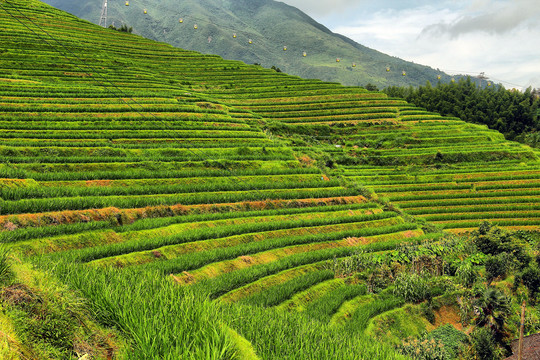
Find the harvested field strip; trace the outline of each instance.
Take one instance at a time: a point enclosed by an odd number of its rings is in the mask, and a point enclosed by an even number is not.
[[[240,182],[257,182],[263,180],[266,182],[285,182],[292,181],[300,183],[315,180],[321,180],[321,174],[291,174],[289,175],[269,175],[247,176],[239,176],[235,178],[223,177],[219,178],[213,177],[178,178],[162,179],[151,178],[147,179],[115,180],[99,180],[77,181],[49,181],[37,182],[36,185],[49,188],[56,187],[116,187],[137,186],[146,185],[150,186],[161,185],[175,185],[184,184],[188,185],[205,184],[209,182],[235,183]],[[0,178],[0,187],[3,181]],[[19,181],[27,181],[25,180],[16,180]]]
[[[263,290],[263,291],[255,293],[240,302],[251,305],[269,307],[281,304],[296,294],[319,284],[334,278],[334,274],[332,270],[326,269],[322,269],[317,271],[307,273],[285,282]]]
[[[370,303],[375,301],[375,296],[362,294],[350,300],[344,302],[335,313],[331,318],[330,324],[336,326],[343,325],[352,318],[352,316],[357,309],[363,305]]]
[[[318,121],[318,120],[307,122],[295,122],[294,125],[326,125],[330,126],[342,124],[351,124],[355,125],[364,124],[369,124],[392,123],[397,123],[395,118],[382,117],[375,119],[371,118],[367,119],[342,119],[323,121]]]
[[[375,301],[368,302],[361,304],[353,311],[352,316],[345,324],[346,328],[355,329],[366,330],[371,319],[376,316],[390,310],[400,307],[405,304],[404,300],[398,296],[395,296],[391,293],[392,289],[385,289],[387,290],[376,296]]]
[[[282,258],[260,265],[253,266],[227,273],[212,279],[206,279],[199,282],[194,286],[197,288],[204,289],[212,298],[216,298],[228,292],[264,277],[290,268],[319,262],[337,257],[344,257],[352,254],[358,249],[355,247],[340,247],[307,252],[292,255]],[[362,247],[363,250],[369,252],[384,251],[393,249],[401,243],[404,239],[395,239],[387,241],[371,243]],[[191,276],[189,273],[184,273],[183,278],[173,277],[180,283],[185,283],[185,280]],[[418,242],[425,238],[421,236],[417,238],[411,238],[407,241]]]
[[[527,195],[523,196],[519,196],[506,197],[473,197],[449,199],[442,197],[440,199],[420,201],[419,200],[401,201],[394,201],[400,208],[405,209],[431,207],[442,206],[447,205],[452,206],[469,205],[473,204],[480,205],[489,204],[487,205],[496,204],[510,204],[514,203],[518,204],[534,202],[540,200],[540,197]]]
[[[6,230],[11,227],[12,241],[16,241],[20,238],[17,234],[23,229],[29,227],[40,227],[44,233],[51,231],[44,227],[105,221],[109,221],[111,227],[119,224],[119,219],[129,224],[142,219],[201,214],[209,214],[229,212],[243,212],[253,210],[287,209],[291,213],[295,212],[295,208],[328,207],[328,211],[334,211],[333,206],[348,205],[348,209],[363,208],[377,208],[375,204],[367,203],[365,198],[361,196],[346,197],[312,198],[307,199],[250,201],[231,203],[188,205],[177,204],[169,206],[163,206],[125,209],[111,207],[78,211],[66,211],[30,214],[6,215],[0,216],[0,239],[2,235],[2,230]],[[301,210],[300,212],[309,212],[314,210]]]
[[[494,211],[471,213],[461,213],[457,212],[438,214],[421,214],[416,216],[426,219],[428,221],[437,221],[454,220],[477,219],[492,219],[503,218],[508,217],[510,211],[506,210],[504,211]],[[525,218],[540,218],[540,211],[511,211],[511,215],[516,219]]]
[[[396,203],[400,203],[408,201],[435,200],[442,199],[446,200],[476,198],[487,198],[532,196],[533,197],[540,195],[540,189],[532,187],[533,188],[519,189],[505,189],[481,192],[479,191],[466,191],[456,190],[456,192],[451,191],[435,192],[404,193],[400,196],[390,196],[390,199],[396,201]]]
[[[164,274],[177,273],[194,270],[198,269],[212,263],[234,259],[240,257],[289,246],[308,244],[312,244],[331,241],[339,241],[345,238],[352,238],[381,235],[396,232],[411,230],[416,228],[410,224],[399,224],[401,225],[383,226],[376,229],[370,228],[354,230],[356,229],[346,229],[318,235],[314,234],[272,239],[261,242],[253,242],[240,245],[233,247],[229,247],[191,254],[187,254],[178,258],[167,261],[155,262],[141,266],[147,269],[154,269]],[[340,252],[340,249],[334,249],[333,252]]]
[[[367,293],[367,287],[363,284],[348,284],[346,279],[336,279],[337,284],[342,283],[344,284],[331,291],[324,293],[320,298],[310,301],[305,308],[305,313],[309,316],[325,323],[330,323],[335,314],[340,310],[342,315],[347,312],[347,308],[342,305],[350,300]],[[337,315],[334,321],[338,322],[339,315]],[[304,310],[304,307],[299,308]]]
[[[59,197],[50,199],[25,199],[14,201],[4,201],[0,211],[0,215],[17,214],[35,212],[70,210],[83,210],[97,208],[115,207],[126,208],[166,205],[183,204],[187,205],[245,201],[276,199],[292,199],[303,198],[311,196],[315,198],[354,195],[357,191],[340,187],[331,187],[327,188],[315,188],[283,189],[240,191],[173,194],[116,196]]]
[[[514,189],[510,188],[491,188],[483,191],[476,188],[469,187],[465,189],[459,190],[428,191],[406,192],[401,193],[399,192],[386,193],[380,192],[379,194],[388,198],[393,201],[406,201],[415,198],[419,200],[425,200],[442,198],[453,199],[457,198],[480,197],[485,197],[510,196],[514,193],[519,196],[526,195],[535,195],[539,193],[539,189],[528,184],[528,186],[523,188],[519,187]]]
[[[500,227],[510,231],[524,230],[525,231],[537,231],[538,229],[538,225],[526,226],[521,225],[523,226],[500,226]],[[443,231],[450,233],[461,235],[468,233],[470,233],[478,229],[477,227],[465,228],[467,227],[463,228],[458,228],[446,229]]]
[[[511,212],[520,211],[520,212],[540,210],[540,204],[534,203],[526,203],[524,204],[502,204],[480,205],[456,206],[446,206],[415,209],[411,209],[407,210],[407,213],[412,215],[427,216],[434,214],[442,214],[465,213],[482,213]]]
[[[187,181],[180,181],[176,184],[160,184],[156,181],[147,183],[143,181],[131,185],[109,186],[104,179],[93,183],[89,182],[81,186],[74,186],[66,185],[43,187],[39,186],[19,188],[6,188],[0,187],[0,198],[7,201],[21,200],[29,198],[34,199],[71,197],[114,196],[153,195],[214,192],[241,191],[249,190],[254,191],[273,189],[283,190],[289,188],[295,189],[304,188],[317,188],[321,189],[340,186],[339,181],[326,179],[321,176],[314,176],[310,178],[298,181],[285,179],[275,181],[262,177],[253,181],[244,181],[231,178],[213,178],[213,181],[195,181],[191,183]]]
[[[12,246],[21,252],[22,248],[27,255],[39,253],[55,252],[84,247],[89,247],[107,244],[105,240],[103,244],[99,241],[101,232],[85,233],[74,235],[69,234],[98,229],[114,228],[114,234],[115,242],[120,242],[126,239],[118,234],[125,233],[131,239],[135,238],[133,234],[139,235],[144,234],[141,238],[150,237],[155,237],[155,232],[143,232],[143,230],[161,228],[173,224],[184,224],[183,227],[177,225],[175,229],[184,229],[186,224],[200,224],[200,221],[210,221],[213,225],[217,223],[225,226],[238,223],[246,224],[250,223],[249,219],[254,217],[258,220],[250,222],[260,222],[259,218],[263,215],[272,217],[283,213],[285,219],[295,218],[296,214],[313,213],[322,210],[329,212],[344,209],[340,206],[330,206],[322,209],[318,207],[275,210],[261,210],[249,212],[233,212],[202,214],[184,215],[175,217],[157,218],[146,218],[132,224],[119,227],[107,221],[97,222],[95,227],[88,223],[74,224],[70,229],[60,225],[49,228],[51,231],[41,228],[22,230],[18,232],[11,231],[0,233],[2,243],[16,243]],[[361,210],[367,213],[380,214],[381,210],[369,204],[347,204],[347,214],[351,216],[355,214],[352,209],[367,209],[372,208],[371,210]],[[113,219],[118,214],[111,208]],[[226,222],[220,219],[237,219],[233,221]],[[62,234],[62,236],[50,237],[50,235]],[[94,236],[94,242],[87,241]],[[317,204],[305,204],[315,206]],[[244,222],[238,219],[245,219]]]
[[[223,164],[217,161],[197,162],[168,162],[146,161],[138,163],[100,163],[78,164],[50,164],[46,163],[34,164],[18,164],[8,167],[0,164],[0,175],[4,178],[32,178],[38,181],[98,180],[133,179],[160,178],[160,179],[194,177],[198,175],[205,177],[220,177],[228,175],[223,170]],[[299,174],[304,173],[321,173],[318,169],[311,168],[301,169],[296,161],[227,161],[231,176],[258,175]]]
[[[435,190],[452,189],[470,189],[474,186],[475,190],[481,190],[513,188],[527,188],[534,184],[536,185],[540,185],[540,180],[533,178],[526,180],[508,180],[500,181],[496,180],[490,181],[468,182],[445,182],[431,183],[409,184],[376,185],[372,185],[378,190],[379,193],[401,192],[412,191],[421,191],[429,189]]]
[[[469,227],[477,227],[481,225],[484,221],[489,221],[494,225],[503,227],[512,226],[540,226],[540,218],[488,218],[490,217],[479,220],[477,219],[468,220],[470,219],[458,220],[436,221],[431,222],[435,224],[441,225],[443,229],[448,229]],[[510,216],[512,214],[506,214]]]

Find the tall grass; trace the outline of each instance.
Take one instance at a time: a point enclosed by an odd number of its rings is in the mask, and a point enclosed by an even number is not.
[[[172,360],[182,359],[197,360],[204,359],[221,360],[236,359],[236,348],[221,326],[220,314],[210,302],[186,289],[175,285],[171,280],[153,272],[119,271],[112,269],[97,269],[90,274],[87,267],[81,265],[62,262],[55,264],[47,264],[46,260],[42,259],[41,265],[49,269],[64,282],[81,293],[88,301],[88,307],[96,318],[104,325],[116,327],[124,332],[130,341],[132,349],[126,356],[129,360],[167,359]]]
[[[305,314],[313,318],[329,324],[332,317],[343,303],[358,296],[365,295],[367,292],[367,287],[362,284],[358,285],[344,285],[335,290],[323,295],[323,296],[315,301],[308,304],[305,311]]]
[[[391,289],[387,289],[377,296],[374,301],[369,302],[357,308],[352,317],[346,324],[345,327],[351,330],[359,330],[364,331],[368,327],[370,319],[382,313],[401,306],[406,302],[402,297],[397,297],[393,296]]]
[[[217,227],[206,226],[199,229],[194,227],[185,228],[183,232],[166,236],[159,232],[154,235],[150,234],[135,235],[134,240],[129,240],[130,234],[125,235],[125,242],[77,251],[74,254],[79,261],[86,262],[108,257],[128,254],[137,251],[151,250],[165,246],[218,238],[241,234],[245,234],[283,229],[302,228],[308,226],[321,226],[329,224],[350,224],[350,234],[387,233],[390,229],[384,226],[379,228],[361,229],[370,225],[382,226],[387,218],[392,224],[393,215],[384,213],[355,219],[347,218],[303,220],[295,220],[272,222],[266,222],[238,224],[233,224]],[[416,228],[416,224],[400,224],[397,228],[407,230]],[[361,221],[377,220],[371,223],[367,222],[364,227],[362,221],[355,227],[355,221]],[[324,239],[327,234],[317,234],[317,238]],[[346,225],[342,231],[347,231]],[[398,231],[395,227],[390,230]]]
[[[223,321],[236,330],[253,344],[258,355],[265,360],[297,360],[301,359],[318,360],[338,359],[343,360],[375,359],[380,360],[406,360],[407,358],[399,354],[392,348],[379,342],[374,341],[357,332],[346,331],[334,328],[313,320],[298,312],[286,312],[272,308],[266,308],[235,304],[220,306],[223,316]]]
[[[242,300],[243,303],[268,307],[271,306],[276,306],[288,299],[289,299],[295,294],[319,283],[333,278],[334,274],[332,270],[321,270],[313,272],[309,272],[286,282],[266,289]]]

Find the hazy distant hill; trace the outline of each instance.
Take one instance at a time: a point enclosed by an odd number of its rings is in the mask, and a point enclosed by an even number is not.
[[[424,85],[426,81],[436,82],[439,71],[389,56],[361,45],[348,38],[332,32],[298,9],[280,2],[269,0],[131,0],[127,7],[124,0],[109,0],[109,24],[133,26],[134,32],[148,38],[166,42],[178,47],[219,55],[228,59],[242,60],[247,63],[259,63],[265,67],[276,66],[285,72],[307,78],[317,78],[327,81],[334,81],[349,85],[364,85],[370,82],[382,87],[389,85]],[[98,24],[103,0],[75,1],[71,0],[44,0],[49,4]],[[449,77],[443,74],[442,81],[449,81]],[[388,65],[392,71],[385,71]],[[404,70],[407,76],[401,75]],[[178,22],[183,17],[183,23]],[[195,23],[199,29],[194,29]],[[282,50],[287,45],[287,51]],[[303,56],[304,50],[308,56]]]

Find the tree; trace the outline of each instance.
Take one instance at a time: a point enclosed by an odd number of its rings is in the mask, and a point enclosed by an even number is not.
[[[503,133],[507,139],[524,141],[524,137],[520,137],[521,134],[528,134],[539,130],[540,125],[538,121],[540,102],[539,91],[529,88],[522,92],[514,90],[507,90],[501,85],[492,86],[483,89],[477,88],[476,83],[470,77],[461,79],[456,84],[447,84],[440,82],[434,87],[429,83],[422,87],[412,88],[389,87],[384,90],[390,97],[400,97],[418,106],[423,107],[430,111],[438,112],[445,116],[456,116],[467,122],[484,124]]]
[[[378,87],[376,85],[369,83],[365,85],[364,88],[369,91],[379,91]]]
[[[499,277],[505,276],[507,271],[508,265],[508,254],[502,253],[496,256],[492,256],[488,257],[484,264],[486,271],[487,279],[489,283],[495,279]]]
[[[506,326],[506,321],[511,312],[510,301],[500,290],[493,288],[487,288],[475,302],[473,306],[477,315],[475,319],[475,323],[477,327],[484,327],[488,329],[492,332],[495,341],[506,349],[508,346],[505,342],[508,336],[508,332]]]
[[[526,268],[521,275],[522,280],[524,285],[528,288],[530,297],[534,302],[534,300],[540,291],[540,269],[535,266],[531,266]]]

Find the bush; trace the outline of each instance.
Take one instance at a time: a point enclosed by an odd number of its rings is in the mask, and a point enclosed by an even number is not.
[[[395,285],[394,294],[401,296],[408,302],[415,302],[417,303],[427,299],[431,296],[430,288],[428,278],[425,274],[407,273],[400,273],[395,280]]]
[[[451,359],[445,351],[444,346],[441,342],[434,339],[413,339],[415,340],[404,341],[398,348],[401,353],[415,360],[449,360]]]
[[[511,242],[511,237],[509,233],[504,230],[494,226],[488,222],[483,222],[476,231],[473,232],[473,241],[476,246],[479,250],[485,254],[496,255],[507,250],[509,250],[509,246]]]
[[[473,232],[473,242],[475,245],[482,253],[495,256],[503,253],[507,253],[507,271],[512,263],[515,263],[516,267],[521,268],[527,267],[532,259],[526,250],[527,242],[519,237],[518,233],[515,237],[513,233],[509,232],[496,226],[491,225],[489,222],[483,222],[476,231]]]
[[[497,345],[493,335],[491,331],[487,328],[483,327],[475,328],[470,337],[470,341],[472,346],[472,349],[478,360],[498,360],[503,358],[502,350]]]
[[[426,339],[430,340],[434,340],[439,342],[443,344],[445,351],[450,359],[454,359],[458,358],[459,353],[461,346],[465,343],[467,339],[467,335],[460,331],[456,329],[450,324],[446,324],[434,330],[427,335]]]
[[[521,275],[522,280],[524,285],[528,288],[531,299],[534,300],[536,296],[540,291],[540,268],[531,266],[526,268]]]
[[[459,282],[466,287],[469,288],[473,285],[478,277],[478,274],[470,262],[463,262],[458,268],[456,271],[456,278],[457,276]]]
[[[488,282],[490,282],[499,277],[503,277],[506,275],[508,264],[508,257],[506,253],[502,253],[496,256],[492,256],[488,257],[485,263],[486,274]]]

